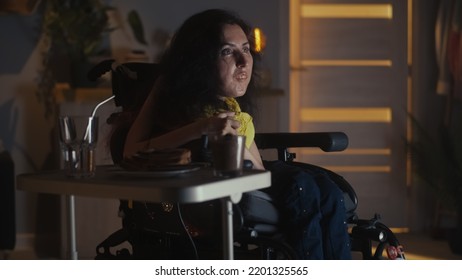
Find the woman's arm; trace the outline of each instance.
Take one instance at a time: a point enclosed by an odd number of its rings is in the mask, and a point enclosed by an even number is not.
[[[127,158],[140,151],[150,149],[176,148],[193,140],[198,139],[203,135],[211,133],[224,135],[229,133],[236,134],[236,129],[240,126],[239,122],[233,119],[235,113],[229,112],[221,113],[213,117],[199,119],[189,124],[159,136],[151,137],[155,133],[152,129],[154,125],[153,119],[154,117],[153,110],[154,106],[154,91],[157,87],[154,87],[153,92],[150,93],[130,129],[127,136],[124,148],[124,158]]]
[[[139,151],[145,149],[148,143],[147,139],[148,140],[152,134],[153,120],[154,95],[152,91],[151,92],[146,99],[140,111],[135,120],[132,124],[127,135],[123,152],[124,158],[129,157]],[[153,90],[156,88],[157,82],[156,82]]]
[[[156,137],[152,137],[146,136],[146,133],[137,133],[143,129],[143,123],[147,124],[150,122],[143,122],[141,118],[137,118],[135,121],[136,125],[132,126],[128,134],[124,149],[124,157],[129,157],[141,150],[154,149],[176,148],[193,140],[198,139],[203,135],[206,135],[212,133],[224,135],[229,133],[236,134],[236,129],[239,125],[239,123],[233,120],[220,116],[201,119],[182,127]],[[147,126],[146,131],[152,132]]]
[[[265,169],[263,164],[262,161],[261,156],[255,142],[252,142],[252,143],[248,150],[247,148],[245,151],[244,158],[248,160],[251,160],[253,164],[253,168],[256,169],[264,170]]]

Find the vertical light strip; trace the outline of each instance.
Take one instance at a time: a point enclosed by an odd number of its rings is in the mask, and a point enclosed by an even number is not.
[[[260,28],[254,28],[253,33],[254,31],[255,45],[255,50],[258,54],[259,53],[261,52],[263,48],[262,35]]]
[[[411,66],[413,62],[412,60],[413,36],[413,25],[412,23],[413,19],[413,15],[412,11],[413,7],[413,2],[412,0],[408,0],[407,3],[408,3],[407,8],[407,47],[408,45],[407,52],[407,61],[409,66]]]
[[[407,3],[407,38],[407,62],[408,66],[407,81],[407,110],[411,115],[413,112],[413,107],[412,105],[413,99],[412,90],[413,92],[412,77],[412,72],[413,60],[412,56],[413,42],[413,23],[412,25],[413,17],[413,0],[408,0]],[[411,158],[406,156],[406,177],[407,187],[411,189],[412,183],[412,165],[413,163]],[[412,141],[413,137],[412,132],[413,128],[411,120],[406,116],[406,130],[406,137],[408,142]]]
[[[408,0],[407,3],[407,66],[408,70],[407,75],[407,112],[412,115],[413,111],[413,96],[412,92],[413,90],[412,77],[413,57],[412,59],[413,47],[413,0]],[[413,163],[412,158],[406,155],[406,185],[407,193],[410,193],[413,187],[413,183],[412,168]],[[413,126],[411,121],[406,114],[406,138],[408,142],[413,140]],[[413,217],[411,209],[412,204],[412,200],[408,197],[406,200],[408,209],[407,214],[408,221],[412,220]]]
[[[297,132],[299,129],[299,123],[300,121],[298,113],[300,109],[299,107],[300,93],[300,75],[299,71],[293,69],[301,69],[300,62],[300,15],[300,0],[290,0],[290,21],[289,25],[290,39],[290,64],[291,68],[290,75],[290,117],[290,121],[289,128],[291,132]]]

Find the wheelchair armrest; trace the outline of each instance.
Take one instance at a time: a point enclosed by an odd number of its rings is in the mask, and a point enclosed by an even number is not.
[[[317,147],[326,152],[342,151],[346,149],[348,145],[348,136],[342,132],[319,132],[297,133],[292,133],[256,133],[255,138],[255,143],[259,149],[281,149],[303,147]]]

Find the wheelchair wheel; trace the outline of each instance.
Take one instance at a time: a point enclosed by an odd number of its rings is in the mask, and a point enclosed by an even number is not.
[[[237,259],[251,259],[274,260],[292,260],[297,259],[295,251],[286,243],[282,240],[271,237],[258,236],[260,237],[252,237],[245,239],[240,239],[239,244],[235,249]]]
[[[385,225],[381,223],[377,223],[375,228],[382,230],[386,233],[387,237],[386,236],[386,241],[379,243],[375,251],[375,255],[376,259],[380,259],[401,260],[405,260],[405,256],[404,252],[403,247],[399,242],[399,241],[391,230]]]
[[[378,222],[377,216],[370,220],[355,220],[355,225],[352,229],[351,234],[352,251],[356,251],[361,253],[364,260],[381,260],[385,259],[396,260],[404,260],[405,258],[403,247],[394,234],[387,226],[382,223]]]

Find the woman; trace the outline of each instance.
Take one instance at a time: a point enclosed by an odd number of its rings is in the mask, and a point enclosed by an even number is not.
[[[128,158],[140,150],[170,148],[179,147],[208,134],[235,134],[246,135],[245,159],[250,160],[254,169],[268,169],[272,171],[272,185],[268,192],[275,198],[283,214],[287,216],[287,240],[293,245],[301,259],[341,259],[350,258],[349,239],[344,222],[345,216],[342,192],[325,176],[279,162],[262,162],[257,146],[253,140],[255,132],[251,116],[247,113],[241,111],[241,105],[245,112],[249,108],[247,98],[253,87],[252,83],[255,79],[254,63],[258,57],[254,50],[250,26],[237,16],[227,11],[214,9],[201,12],[187,19],[176,33],[161,62],[162,73],[134,122],[127,137],[124,150],[124,157]],[[319,183],[324,185],[321,189]]]
[[[144,149],[154,148],[158,149],[176,147],[208,134],[237,134],[241,124],[240,120],[244,120],[253,127],[249,114],[243,113],[236,119],[236,112],[230,112],[226,106],[232,106],[239,111],[238,104],[232,99],[244,96],[253,74],[253,62],[255,54],[251,48],[251,42],[247,36],[252,31],[244,22],[226,12],[217,10],[210,10],[192,17],[184,23],[172,40],[170,48],[165,55],[161,63],[164,73],[156,84],[152,94],[147,99],[128,135],[124,151],[126,157]],[[247,148],[245,152],[245,158],[252,161],[254,167],[260,169],[264,168],[256,145],[252,140],[254,136],[248,135]],[[151,137],[160,131],[169,131],[157,137]],[[215,110],[224,112],[215,114]],[[220,24],[208,24],[214,22]]]

